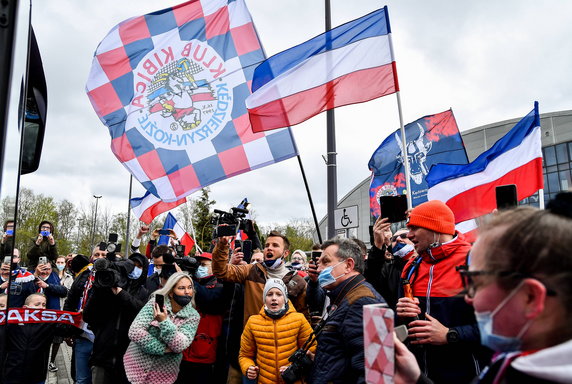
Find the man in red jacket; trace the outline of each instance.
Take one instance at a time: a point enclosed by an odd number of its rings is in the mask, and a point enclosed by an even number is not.
[[[469,383],[472,378],[480,373],[480,366],[484,367],[490,355],[480,345],[480,337],[473,310],[464,300],[462,279],[456,267],[467,264],[467,255],[471,246],[455,228],[455,220],[453,212],[443,202],[434,200],[419,205],[411,211],[407,225],[409,230],[408,238],[413,244],[418,256],[410,259],[403,269],[402,283],[410,282],[413,298],[401,297],[396,305],[397,315],[401,321],[409,322],[410,344],[418,347],[412,348],[423,371],[429,378],[438,383]]]

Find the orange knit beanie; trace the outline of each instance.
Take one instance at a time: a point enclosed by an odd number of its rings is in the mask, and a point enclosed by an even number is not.
[[[432,200],[421,204],[416,207],[411,211],[407,225],[420,227],[439,233],[454,235],[455,233],[455,218],[453,213],[449,207],[441,201],[436,200]]]

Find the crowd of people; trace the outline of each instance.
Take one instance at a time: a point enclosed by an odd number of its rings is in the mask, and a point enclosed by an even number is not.
[[[313,246],[313,250],[291,250],[287,236],[272,230],[261,242],[254,229],[246,234],[254,249],[247,256],[232,236],[214,237],[210,252],[196,252],[193,257],[184,256],[173,231],[165,244],[159,241],[160,233],[143,225],[127,251],[122,255],[112,240],[95,246],[90,255],[58,255],[53,223],[42,221],[24,259],[13,245],[14,222],[5,222],[1,245],[4,257],[0,271],[0,310],[15,308],[62,311],[81,315],[81,322],[76,325],[51,322],[5,321],[0,325],[0,383],[36,384],[45,382],[48,371],[58,371],[55,358],[62,343],[72,346],[71,374],[76,383],[306,383],[366,383],[365,369],[363,305],[381,304],[395,311],[395,325],[406,325],[409,335],[403,342],[395,338],[395,383],[571,383],[572,315],[572,193],[561,193],[543,210],[523,207],[494,214],[480,229],[478,240],[472,245],[455,228],[455,216],[443,202],[429,201],[409,210],[406,225],[400,229],[382,217],[374,222],[371,249],[358,239],[335,238]]]

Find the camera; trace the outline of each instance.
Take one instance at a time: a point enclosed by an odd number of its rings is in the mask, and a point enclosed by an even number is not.
[[[242,230],[247,233],[253,232],[254,228],[251,220],[245,218],[248,213],[250,204],[244,199],[238,206],[230,209],[230,212],[222,211],[215,208],[214,212],[217,216],[213,217],[212,224],[216,226],[214,237],[216,238],[224,236],[235,236],[238,230]]]
[[[108,237],[108,243],[102,242],[99,245],[99,249],[103,251],[107,251],[107,256],[106,256],[109,260],[114,261],[115,261],[116,256],[114,255],[121,252],[121,244],[117,243],[118,239],[118,234],[114,233],[110,233]]]
[[[176,257],[175,262],[181,269],[181,270],[189,272],[191,275],[195,275],[194,274],[200,265],[200,264],[196,258],[189,256],[183,256],[185,257],[177,258]]]
[[[287,369],[283,371],[281,375],[284,382],[288,384],[292,384],[299,380],[303,377],[308,374],[311,368],[313,363],[311,359],[306,355],[307,350],[306,348],[302,348],[297,350],[294,354],[290,356],[288,360],[292,363]]]
[[[185,255],[185,245],[181,244],[177,244],[176,246],[175,244],[175,248],[176,256],[179,258],[183,258]]]
[[[126,287],[128,283],[128,275],[134,270],[134,263],[130,260],[125,260],[113,261],[106,257],[95,260],[94,265],[95,272],[94,287],[99,288]]]

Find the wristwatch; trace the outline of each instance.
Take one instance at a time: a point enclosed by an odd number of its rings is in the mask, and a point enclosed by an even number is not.
[[[459,340],[459,334],[455,329],[451,328],[450,328],[447,333],[446,338],[448,343],[450,344],[457,343]]]

